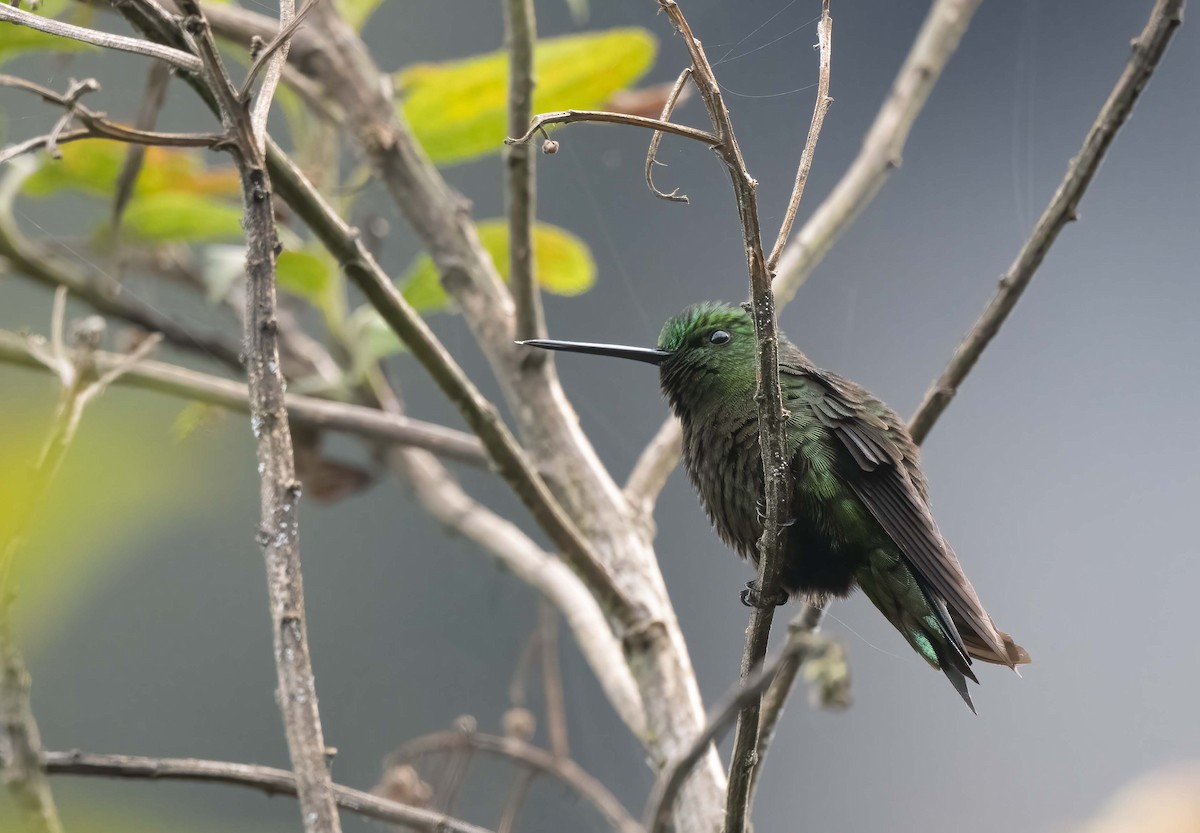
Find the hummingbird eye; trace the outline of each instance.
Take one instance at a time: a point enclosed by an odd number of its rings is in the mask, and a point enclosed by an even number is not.
[[[730,334],[726,331],[717,329],[709,335],[709,342],[714,345],[722,345],[728,343],[731,339]]]

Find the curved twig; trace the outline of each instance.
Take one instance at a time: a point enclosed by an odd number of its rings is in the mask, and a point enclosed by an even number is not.
[[[505,138],[505,143],[510,145],[527,143],[548,125],[584,122],[619,124],[643,128],[665,133],[669,133],[698,141],[711,147],[719,147],[722,142],[721,138],[710,132],[677,124],[664,120],[623,113],[604,111],[580,110],[570,110],[536,115],[526,133],[518,137]]]
[[[477,732],[443,731],[426,735],[406,742],[389,758],[389,763],[401,763],[411,761],[422,755],[437,752],[450,752],[464,748],[507,759],[537,772],[554,778],[569,787],[598,811],[614,829],[622,833],[644,833],[641,826],[600,781],[594,778],[571,759],[555,756],[552,752],[517,739],[497,736]]]
[[[296,795],[296,777],[290,771],[264,766],[198,759],[113,755],[69,751],[43,753],[42,760],[47,774],[158,780],[172,780],[219,783],[261,790],[270,795]],[[339,807],[366,817],[405,826],[423,833],[491,833],[487,829],[432,811],[404,804],[340,785],[333,785],[333,795]]]

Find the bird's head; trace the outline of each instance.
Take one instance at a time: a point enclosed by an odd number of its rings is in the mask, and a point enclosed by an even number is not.
[[[520,343],[545,349],[611,356],[653,364],[659,367],[661,385],[675,412],[681,416],[703,404],[719,402],[727,397],[752,397],[755,385],[755,338],[753,321],[749,313],[741,307],[724,303],[707,302],[691,306],[667,321],[660,334],[656,349],[608,344],[537,339]]]

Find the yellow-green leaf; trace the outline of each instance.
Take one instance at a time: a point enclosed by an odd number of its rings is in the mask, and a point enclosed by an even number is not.
[[[37,171],[24,181],[23,192],[31,196],[48,196],[64,190],[75,190],[111,198],[128,148],[126,144],[112,140],[97,139],[77,142],[62,146],[63,159],[57,160],[45,156]],[[148,147],[135,190],[138,195],[175,191],[217,195],[237,195],[241,187],[233,167],[205,168],[200,151]]]
[[[540,287],[554,295],[573,296],[587,292],[595,283],[596,268],[589,249],[581,239],[564,229],[545,223],[538,223],[534,229],[535,274]],[[403,295],[418,311],[431,311],[445,308],[450,301],[441,284],[437,269],[428,255],[422,255],[408,271],[403,287]],[[509,280],[509,242],[507,221],[501,219],[479,221],[477,228],[481,242],[504,280]]]
[[[506,131],[507,54],[501,51],[454,62],[418,65],[402,70],[397,77],[403,96],[402,111],[420,142],[435,163],[458,162],[500,151]],[[598,108],[614,93],[635,83],[652,65],[658,45],[653,35],[641,28],[622,28],[608,31],[541,40],[536,46],[535,61],[537,80],[533,108],[535,112]]]
[[[186,192],[163,192],[134,198],[126,210],[123,221],[124,229],[133,237],[150,242],[182,241],[199,243],[241,241],[244,235],[241,223],[242,205]]]
[[[587,292],[595,283],[596,267],[588,247],[581,239],[566,230],[549,224],[539,223],[534,228],[535,273],[540,286],[549,293],[564,296],[575,296]],[[351,328],[359,366],[400,351],[403,346],[380,316],[367,305],[358,309],[351,318]],[[409,269],[404,279],[402,292],[409,303],[419,311],[426,313],[442,310],[449,306],[449,298],[442,287],[437,270],[428,255],[421,255]],[[477,228],[481,242],[493,261],[499,274],[506,282],[509,278],[509,244],[507,222],[501,219],[480,221]]]
[[[297,250],[284,250],[277,259],[277,279],[279,287],[311,300],[318,299],[329,286],[332,277],[330,260],[313,251]]]

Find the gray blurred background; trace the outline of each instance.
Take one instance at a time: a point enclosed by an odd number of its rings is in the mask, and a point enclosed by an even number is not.
[[[1200,758],[1197,652],[1192,632],[1200,566],[1193,524],[1200,495],[1197,356],[1200,352],[1200,28],[1186,22],[1082,204],[1018,308],[927,442],[925,459],[936,513],[994,618],[1033,653],[1024,677],[985,667],[974,717],[861,597],[833,606],[827,628],[849,649],[856,705],[840,715],[811,711],[799,695],[784,717],[757,799],[758,830],[1066,831],[1090,816],[1121,786],[1148,771]],[[902,167],[780,318],[785,329],[817,363],[854,378],[908,415],[981,309],[1049,197],[1121,68],[1151,0],[1020,0],[984,4],[911,135]],[[168,431],[181,405],[150,394],[114,390],[84,423],[81,448],[103,439],[98,425],[137,421],[141,452],[188,484],[168,513],[138,515],[87,559],[111,559],[29,648],[36,710],[48,748],[198,757],[287,765],[274,691],[261,559],[253,540],[258,508],[250,431],[234,417],[177,444]],[[382,758],[399,742],[473,714],[483,729],[498,731],[512,668],[537,617],[535,594],[424,516],[394,480],[329,508],[306,502],[301,521],[310,633],[327,740],[338,748],[336,780],[366,789],[377,781]],[[546,301],[553,336],[652,344],[662,320],[691,301],[744,297],[744,265],[728,179],[705,149],[667,138],[657,184],[688,193],[687,207],[652,199],[643,185],[644,132],[585,124],[560,131],[561,153],[540,159],[540,216],[580,233],[594,249],[601,277],[591,295]],[[717,66],[771,234],[777,226],[812,109],[817,0],[689,0],[683,8]],[[713,535],[686,481],[676,473],[658,505],[659,556],[708,703],[735,683],[747,615],[737,593],[751,574]],[[928,7],[894,0],[834,0],[833,104],[817,154],[801,221],[848,166]],[[296,804],[230,788],[55,779],[68,827],[84,825],[94,806],[137,808],[153,829],[297,830]],[[621,478],[666,414],[652,370],[561,356],[558,369],[602,457]],[[464,0],[413,0],[384,4],[366,36],[387,68],[493,50],[502,42],[499,3]],[[573,755],[640,815],[652,775],[564,633],[570,743]],[[64,66],[39,58],[9,68],[63,88],[67,75],[100,74],[110,114],[132,115],[142,88],[140,60],[106,57]],[[652,82],[673,79],[687,57],[651,0],[592,0],[589,28],[644,25],[662,38]],[[553,783],[536,787],[519,830],[604,830],[603,823]],[[10,275],[0,280],[0,327],[45,330],[51,294]],[[30,231],[72,239],[102,216],[98,202],[23,203]],[[47,377],[0,367],[0,431],[8,414],[49,412],[56,391]],[[484,218],[502,213],[499,162],[495,158],[446,171]],[[494,826],[510,780],[505,770],[480,767],[459,809],[473,821]],[[457,417],[412,361],[393,360],[414,414],[459,425]],[[34,135],[56,117],[32,99],[4,97],[5,139]],[[436,324],[452,350],[492,395],[483,360],[460,321],[442,316]],[[398,273],[418,249],[384,198],[372,192],[365,202],[393,221],[384,264]],[[532,529],[525,514],[494,477],[463,471],[471,492]],[[542,35],[579,31],[561,0],[538,0]],[[171,90],[174,125],[189,124],[190,92],[179,84]],[[144,297],[166,307],[175,296],[149,286]],[[678,116],[699,123],[703,112],[694,100]],[[374,826],[346,814],[347,831]],[[362,458],[348,440],[333,448]]]

